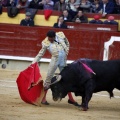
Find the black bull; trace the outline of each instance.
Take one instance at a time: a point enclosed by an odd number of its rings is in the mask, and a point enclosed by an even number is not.
[[[60,72],[59,77],[61,76],[60,81],[53,84],[51,84],[50,88],[51,88],[53,99],[55,101],[60,100],[66,96],[68,92],[74,92],[76,96],[82,96],[82,101],[81,105],[84,111],[88,109],[88,104],[91,98],[93,93],[99,92],[102,91],[106,91],[109,93],[110,97],[113,97],[113,89],[116,88],[120,90],[120,60],[101,61],[96,60],[84,59],[79,59],[67,66]],[[82,63],[84,63],[92,69],[96,74],[97,75],[95,75],[87,70],[86,69],[83,65]],[[52,79],[52,83],[54,81],[56,81],[57,77],[55,75]]]

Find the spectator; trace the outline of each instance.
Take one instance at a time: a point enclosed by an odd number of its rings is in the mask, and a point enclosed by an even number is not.
[[[67,29],[67,26],[64,22],[63,16],[61,16],[58,18],[58,22],[53,25],[54,28],[60,28]]]
[[[26,4],[27,8],[26,6],[26,12],[30,12],[31,14],[31,19],[34,19],[36,13],[38,9],[43,10],[43,4],[41,4],[41,1],[43,0],[28,0],[28,2]]]
[[[92,3],[88,0],[81,0],[80,3],[79,10],[82,10],[84,12],[90,12],[91,10]]]
[[[113,14],[114,12],[115,7],[113,6],[115,6],[114,2],[107,0],[102,0],[102,2],[101,2],[99,7],[98,8],[98,13],[101,13],[102,15],[102,17],[104,17],[108,14]]]
[[[64,11],[66,9],[66,5],[65,0],[59,0],[59,1],[55,3],[54,8],[54,10],[60,11]]]
[[[88,20],[87,15],[86,17],[80,9],[77,14],[73,19],[72,21],[78,23],[88,23]]]
[[[60,0],[53,0],[54,4]]]
[[[78,9],[80,3],[75,1],[76,0],[70,0],[67,2],[66,9],[67,9],[69,13],[72,17],[73,18],[76,16]]]
[[[99,15],[95,15],[93,20],[89,21],[89,23],[99,24],[103,24],[104,23],[100,20],[100,16]]]
[[[64,22],[71,22],[72,21],[72,17],[71,16],[68,12],[68,10],[64,10],[62,15],[64,20]]]
[[[8,4],[8,0],[0,0],[0,5],[4,7],[7,7]]]
[[[41,4],[42,0],[30,0],[32,1],[28,0],[30,1],[28,8],[39,9],[43,10],[43,4]]]
[[[26,18],[22,20],[21,19],[20,25],[23,26],[34,26],[34,22],[31,18],[31,13],[30,12],[26,12]]]
[[[92,14],[93,13],[97,13],[100,3],[100,0],[94,0],[94,2],[92,2],[91,9]]]
[[[14,7],[16,7],[17,1],[15,0],[8,0],[8,2],[7,6]]]
[[[118,25],[118,22],[115,21],[113,16],[109,16],[108,19],[103,22],[103,24],[107,24],[114,25]]]
[[[115,6],[115,14],[120,14],[120,0],[114,0],[116,1]]]
[[[53,10],[54,8],[54,2],[51,0],[42,0],[39,4],[43,5],[43,9],[46,10],[46,9]]]
[[[0,1],[0,14],[2,14],[2,9],[3,5],[2,7],[2,1]]]
[[[18,0],[16,7],[19,9],[23,9],[28,7],[30,3],[30,1],[28,0]]]

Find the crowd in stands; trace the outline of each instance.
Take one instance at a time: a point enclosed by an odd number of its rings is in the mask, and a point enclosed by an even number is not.
[[[100,13],[103,18],[108,14],[120,14],[120,0],[0,0],[0,5],[3,7],[15,7],[18,9],[25,9],[27,14],[29,11],[31,15],[31,19],[33,19],[35,14],[36,14],[37,10],[54,10],[62,12],[62,14],[58,19],[58,23],[54,24],[53,26],[58,28],[62,26],[64,26],[64,28],[66,28],[65,25],[60,25],[60,22],[62,22],[62,24],[66,22],[86,23],[88,23],[88,19],[87,16],[84,15],[84,13]],[[103,22],[100,20],[100,16],[95,16],[94,19],[89,22],[89,23],[102,24],[117,24],[114,22],[110,22],[108,21],[112,21],[109,19],[107,20],[108,22]],[[114,21],[114,17],[112,20],[113,21]]]
[[[100,24],[105,24],[114,25],[118,25],[118,22],[116,22],[114,16],[108,16],[107,20],[104,21],[100,20],[100,16],[99,15],[95,15],[93,19],[94,20],[89,21],[89,23]]]
[[[76,15],[78,10],[82,10],[83,12],[94,13],[102,13],[104,17],[105,14],[120,14],[120,0],[0,0],[0,4],[4,7],[13,6],[19,8],[19,9],[24,8],[42,9],[49,9],[53,10],[62,11],[66,9],[72,14],[71,15],[75,16]]]
[[[108,16],[108,18],[107,19],[103,21],[101,19],[100,21],[100,16],[98,15],[94,15],[94,18],[91,20],[89,22],[87,16],[84,15],[83,11],[79,10],[77,14],[73,19],[67,19],[67,17],[68,15],[69,16],[69,14],[67,11],[66,14],[67,12],[67,16],[65,16],[63,15],[59,16],[58,20],[59,21],[52,26],[55,28],[60,28],[67,29],[68,28],[66,24],[66,20],[68,22],[80,23],[84,23],[99,24],[105,24],[114,25],[118,25],[118,22],[116,22],[114,16],[110,16],[112,15]],[[64,11],[63,12],[64,14]],[[69,18],[71,17],[69,17],[68,17]]]

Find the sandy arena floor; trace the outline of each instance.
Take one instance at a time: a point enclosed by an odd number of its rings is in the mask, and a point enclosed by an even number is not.
[[[89,109],[87,112],[83,111],[82,111],[76,107],[67,103],[68,98],[67,97],[64,99],[59,103],[57,103],[52,100],[51,91],[49,90],[47,97],[48,102],[50,102],[50,105],[48,106],[44,106],[40,107],[29,104],[26,103],[22,101],[19,95],[18,90],[16,84],[16,79],[19,73],[19,71],[14,71],[0,70],[0,120],[120,120],[120,91],[116,90],[114,92],[115,94],[115,98],[109,99],[108,94],[107,92],[101,92],[93,95],[92,99],[89,104]],[[81,103],[81,97],[76,97],[74,96],[77,102]],[[43,74],[44,76],[42,77],[45,77],[45,74]]]

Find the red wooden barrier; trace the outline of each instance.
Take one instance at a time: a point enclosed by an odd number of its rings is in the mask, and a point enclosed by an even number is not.
[[[82,23],[83,24],[80,23],[68,22],[66,23],[69,29],[73,29],[86,30],[95,30],[108,31],[118,31],[118,25],[108,25],[100,24],[96,24]]]
[[[114,59],[119,58],[120,60],[120,42],[115,41],[110,47],[109,54],[109,59]]]
[[[70,43],[70,52],[68,56],[69,61],[70,60],[74,60],[80,58],[86,58],[99,59],[103,59],[104,42],[109,40],[111,38],[111,34],[113,36],[120,36],[120,32],[106,31],[98,31],[82,30],[64,29],[58,29],[47,27],[27,27],[12,25],[8,26],[10,25],[1,24],[0,27],[0,55],[22,56],[25,57],[35,57],[40,49],[41,49],[41,41],[46,37],[46,33],[49,31],[47,30],[63,31],[68,39]],[[116,60],[118,57],[120,60],[120,43],[118,46],[117,52],[118,50],[116,57],[115,55]],[[44,58],[50,58],[50,54],[47,52],[44,56]],[[10,31],[14,33],[6,33],[6,31]]]

